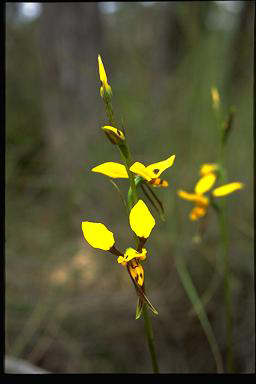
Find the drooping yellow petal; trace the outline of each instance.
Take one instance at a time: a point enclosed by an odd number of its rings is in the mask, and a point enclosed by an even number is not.
[[[144,238],[148,238],[152,230],[155,225],[155,220],[153,216],[151,214],[145,203],[141,200],[139,200],[130,211],[129,219],[131,228],[135,233],[138,237]]]
[[[205,196],[203,196],[199,194],[195,194],[189,193],[185,191],[181,190],[178,190],[177,192],[178,196],[188,201],[190,201],[194,202],[199,206],[203,207],[207,207],[209,204],[209,199]]]
[[[129,261],[135,258],[138,258],[145,261],[147,252],[145,248],[142,249],[141,253],[140,253],[132,248],[127,248],[124,254],[124,256],[119,256],[117,260],[118,263],[120,263],[125,266],[127,263]]]
[[[197,199],[197,195],[193,193],[194,194],[190,193],[189,193],[183,190],[178,190],[177,193],[179,197],[188,201],[196,201]]]
[[[86,222],[82,222],[82,229],[84,236],[86,240],[92,247],[108,251],[115,243],[114,236],[112,232],[108,230],[106,226],[101,223],[97,223],[85,221]]]
[[[205,215],[207,211],[206,208],[197,206],[195,207],[194,207],[191,211],[189,215],[190,220],[194,221],[197,220]]]
[[[240,182],[233,182],[224,185],[213,190],[212,194],[216,197],[219,197],[227,195],[239,189],[240,189],[244,188],[244,184]]]
[[[121,164],[113,162],[107,162],[93,168],[91,171],[94,172],[101,173],[112,178],[128,178],[128,175],[125,166]]]
[[[216,176],[214,173],[210,173],[205,176],[202,177],[197,183],[194,190],[196,194],[203,194],[211,189],[215,182],[217,177]]]
[[[155,177],[152,171],[151,173],[143,164],[139,162],[135,162],[130,168],[130,171],[141,176],[148,181]]]
[[[138,285],[143,286],[144,280],[144,270],[140,263],[137,262],[137,260],[131,260],[131,262],[129,264],[129,270],[133,279],[137,282]]]
[[[214,173],[219,167],[218,164],[214,163],[204,163],[206,164],[202,164],[201,168],[200,166],[200,170],[199,172],[200,176],[204,176],[210,173]]]
[[[147,171],[154,175],[155,178],[158,178],[161,174],[164,171],[168,168],[172,166],[174,162],[176,156],[174,154],[167,159],[163,161],[152,164],[146,167]]]

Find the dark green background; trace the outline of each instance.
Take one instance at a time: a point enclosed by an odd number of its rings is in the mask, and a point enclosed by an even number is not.
[[[120,197],[105,176],[90,172],[90,168],[107,161],[120,161],[118,151],[106,138],[100,127],[106,124],[104,106],[100,97],[97,55],[101,54],[113,92],[113,103],[116,119],[120,128],[122,121],[126,129],[133,160],[150,164],[176,154],[175,165],[163,174],[170,188],[155,190],[165,206],[166,220],[163,224],[156,216],[157,224],[148,242],[148,259],[144,262],[148,296],[159,312],[159,317],[152,317],[159,363],[161,372],[215,372],[215,364],[204,333],[197,318],[190,313],[191,307],[176,270],[174,258],[179,252],[184,257],[198,293],[204,292],[216,267],[216,256],[220,250],[218,224],[214,212],[210,210],[203,241],[198,245],[192,241],[199,227],[187,218],[192,205],[178,198],[176,192],[179,187],[192,192],[201,163],[217,161],[218,138],[210,94],[211,87],[216,84],[221,96],[221,107],[225,116],[230,105],[236,106],[235,120],[225,153],[228,181],[242,181],[246,188],[226,198],[230,247],[231,280],[234,315],[234,364],[237,372],[254,372],[254,283],[253,228],[253,54],[254,2],[155,2],[145,5],[137,2],[116,3],[115,12],[109,13],[103,3],[44,3],[37,18],[30,20],[21,17],[21,6],[16,3],[6,3],[6,189],[5,222],[6,240],[5,251],[6,273],[6,354],[23,358],[52,372],[119,373],[151,373],[151,365],[144,334],[142,319],[135,322],[136,295],[128,275],[110,254],[91,248],[84,240],[81,229],[81,220],[100,221],[113,231],[121,249],[132,245],[133,238]],[[225,312],[221,284],[206,308],[225,363]],[[126,194],[127,180],[116,180],[122,191]]]

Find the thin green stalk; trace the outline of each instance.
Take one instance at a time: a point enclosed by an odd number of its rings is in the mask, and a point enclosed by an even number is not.
[[[138,201],[138,198],[137,191],[134,179],[134,175],[133,174],[130,170],[131,162],[131,158],[129,150],[127,145],[123,144],[123,145],[118,146],[119,151],[125,166],[129,179],[131,190],[131,199],[128,198],[128,206],[130,210],[134,204]]]
[[[228,236],[226,222],[226,217],[224,207],[222,207],[218,214],[220,233],[222,243],[223,251],[224,276],[224,292],[226,312],[226,334],[227,356],[227,368],[229,373],[233,373],[233,351],[232,344],[233,346],[232,339],[233,324],[232,305],[232,299],[230,283],[230,264],[228,250]]]
[[[129,150],[127,146],[119,146],[119,150],[122,158],[124,162],[129,178],[131,194],[128,197],[128,206],[130,210],[134,204],[138,201],[138,197],[134,177],[130,169],[131,159]],[[151,359],[153,371],[155,373],[159,373],[158,367],[155,347],[154,343],[153,330],[150,318],[148,314],[146,305],[144,303],[142,311],[144,322],[144,326],[146,334],[148,344],[150,352]]]
[[[209,344],[216,364],[216,368],[218,373],[223,373],[223,369],[222,360],[218,345],[215,338],[212,328],[205,311],[201,303],[200,298],[198,294],[188,271],[185,263],[182,256],[176,253],[175,258],[175,264],[185,290],[190,300],[194,306],[194,309],[197,315],[203,329],[207,338]],[[196,305],[193,304],[196,303]]]
[[[201,304],[205,309],[206,306],[210,301],[217,289],[220,285],[221,280],[222,282],[223,277],[223,273],[217,270],[214,274],[208,286],[202,295],[201,295],[199,303],[194,303],[196,308],[196,306],[199,306],[200,308]],[[196,314],[195,308],[192,308],[189,313],[190,316],[194,316],[195,312]]]
[[[149,346],[152,363],[153,371],[155,373],[159,373],[159,369],[157,359],[154,342],[154,339],[153,330],[150,318],[148,314],[148,310],[146,305],[143,305],[142,314],[143,312],[144,325],[147,337],[148,345]]]
[[[128,194],[128,210],[130,211],[133,206],[135,205],[138,200],[138,196],[136,187],[133,173],[130,171],[131,161],[131,155],[127,143],[127,139],[123,144],[117,145],[122,159],[124,163],[129,179],[130,187]],[[153,373],[159,373],[154,342],[153,334],[153,330],[150,318],[147,312],[147,308],[145,304],[143,304],[142,313],[143,313],[144,325],[152,363]],[[114,124],[114,115],[112,105],[113,104],[109,101],[105,103],[107,116],[110,124]]]
[[[226,336],[227,358],[227,369],[229,373],[233,373],[233,344],[232,340],[233,326],[232,301],[232,295],[230,285],[230,266],[228,248],[228,233],[226,217],[226,209],[225,200],[218,205],[217,215],[218,215],[220,234],[223,252],[222,258],[223,256],[224,282],[224,294],[226,313]],[[224,158],[225,153],[226,141],[223,141],[223,135],[220,140],[219,163],[223,172],[220,173],[220,183],[225,184],[226,174],[225,170],[223,166]]]
[[[177,247],[174,253],[175,264],[182,284],[193,307],[195,313],[199,320],[208,342],[213,356],[216,364],[216,369],[218,373],[223,373],[223,368],[222,357],[220,352],[219,347],[217,342],[206,312],[199,295],[195,287],[187,267],[185,261]],[[177,204],[174,203],[173,206],[174,211],[174,215],[177,219],[173,222],[174,226],[173,231],[176,238],[176,244],[181,244],[181,241],[179,239],[180,230],[179,215],[177,209]]]

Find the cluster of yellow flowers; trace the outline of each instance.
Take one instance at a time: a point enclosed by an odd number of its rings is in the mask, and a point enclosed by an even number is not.
[[[195,206],[190,213],[189,216],[192,221],[198,220],[200,218],[206,215],[209,206],[211,202],[214,197],[219,197],[227,195],[235,191],[244,187],[244,184],[240,182],[234,182],[223,185],[212,190],[212,188],[215,183],[217,179],[217,173],[219,168],[218,164],[203,164],[200,169],[200,173],[201,177],[194,187],[194,193],[189,193],[182,190],[178,190],[178,196],[186,200],[194,202]],[[210,193],[209,197],[204,195],[208,192]]]
[[[146,259],[147,251],[144,246],[151,232],[155,225],[155,220],[144,201],[138,200],[131,208],[129,214],[129,221],[131,229],[137,237],[137,249],[130,247],[123,252],[119,251],[116,246],[116,242],[113,234],[104,224],[87,221],[82,222],[82,229],[85,239],[92,247],[107,251],[117,256],[117,262],[126,267],[131,278],[139,294],[143,296],[145,300],[155,314],[157,312],[145,296],[144,287],[144,270],[140,262]],[[197,220],[206,215],[208,207],[210,206],[213,198],[223,196],[231,193],[243,187],[243,183],[235,182],[224,185],[211,190],[217,179],[219,167],[218,164],[203,164],[199,171],[201,177],[195,186],[193,194],[182,190],[177,191],[179,197],[195,203],[195,207],[191,211],[189,216],[192,221]],[[106,162],[95,167],[91,171],[103,174],[111,178],[116,178],[129,179],[129,171],[143,183],[153,187],[168,187],[168,182],[160,178],[163,172],[174,164],[175,159],[175,155],[172,155],[165,160],[146,166],[139,162],[135,162],[128,167],[124,165],[114,162]],[[112,92],[100,55],[98,57],[100,81],[101,81],[100,94],[107,106],[111,102]],[[114,144],[120,146],[125,145],[126,139],[124,132],[111,125],[105,125],[102,128],[110,141]],[[216,89],[213,93],[213,102],[216,107],[219,103],[219,97]],[[204,195],[209,192],[209,196]]]

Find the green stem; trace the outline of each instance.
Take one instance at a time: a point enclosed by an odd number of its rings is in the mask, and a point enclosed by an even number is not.
[[[127,171],[129,179],[130,185],[130,194],[128,194],[128,204],[129,210],[135,205],[138,200],[138,196],[136,187],[133,173],[129,169],[131,165],[131,156],[127,144],[121,145],[123,146],[118,146],[119,150]],[[142,315],[143,313],[144,324],[148,345],[150,353],[153,371],[155,373],[159,373],[156,354],[155,347],[154,343],[153,330],[150,318],[147,311],[147,306],[143,303]]]
[[[131,189],[131,193],[130,197],[132,198],[128,198],[128,206],[130,210],[134,205],[135,205],[138,200],[137,190],[136,187],[133,173],[130,170],[131,162],[131,158],[129,150],[127,144],[123,144],[123,145],[118,146],[118,148],[125,166],[129,179]]]
[[[175,262],[176,268],[180,278],[182,284],[186,292],[189,299],[193,306],[193,310],[198,318],[206,337],[210,347],[216,365],[216,369],[218,373],[223,373],[223,368],[222,357],[210,322],[202,302],[198,293],[195,287],[184,259],[181,252],[178,248],[174,253]],[[180,227],[179,218],[179,214],[177,209],[177,205],[174,201],[173,207],[174,211],[174,216],[177,219],[173,222],[174,226],[173,230],[176,240],[176,244],[180,244],[183,242],[179,238],[181,232]]]
[[[206,336],[212,352],[216,363],[217,372],[222,373],[223,371],[222,360],[220,352],[210,323],[203,307],[201,303],[200,298],[198,294],[188,271],[185,263],[181,255],[179,257],[176,253],[175,259],[176,267],[179,274],[185,290],[190,300],[194,304],[195,302],[194,308]]]
[[[233,325],[232,302],[232,297],[230,285],[230,265],[228,249],[228,233],[226,219],[226,211],[225,200],[218,205],[218,209],[217,211],[219,223],[220,233],[223,252],[222,259],[223,263],[224,275],[224,294],[226,314],[226,337],[227,359],[227,369],[229,373],[233,373],[233,346],[232,339]],[[225,152],[226,142],[223,138],[223,134],[220,134],[219,157],[219,163],[221,167],[222,171],[220,174],[220,183],[224,185],[226,177],[226,172],[223,166]],[[220,125],[220,132],[222,127]]]
[[[148,344],[150,352],[153,370],[154,373],[159,373],[159,369],[157,360],[154,342],[154,339],[153,330],[150,318],[148,314],[148,310],[146,305],[143,305],[142,314],[143,312],[144,325],[147,337]]]
[[[233,373],[233,358],[232,337],[233,325],[232,306],[232,302],[230,282],[230,264],[228,250],[228,236],[226,222],[226,216],[223,207],[218,214],[219,223],[221,240],[222,240],[223,253],[224,275],[224,292],[226,312],[226,334],[227,356],[227,368],[229,373]]]
[[[133,206],[135,205],[138,200],[138,196],[133,173],[130,171],[131,161],[131,155],[128,147],[127,140],[122,144],[118,146],[119,151],[122,159],[124,163],[129,179],[130,186],[130,190],[128,194],[128,210],[130,211]],[[154,373],[159,373],[157,362],[155,347],[154,345],[153,330],[150,318],[147,312],[147,308],[145,304],[143,304],[142,312],[143,314],[144,323],[147,339],[151,357],[152,365]],[[106,111],[109,123],[114,126],[114,114],[112,105],[111,100],[105,100]]]

